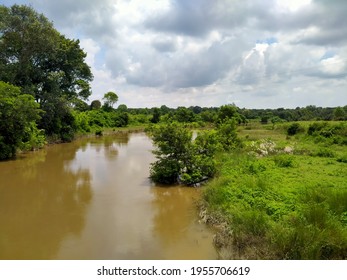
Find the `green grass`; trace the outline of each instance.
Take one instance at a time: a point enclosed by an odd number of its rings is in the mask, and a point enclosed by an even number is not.
[[[346,160],[347,146],[334,144],[329,146],[324,141],[316,143],[312,137],[307,137],[304,133],[295,137],[287,138],[282,129],[266,130],[258,127],[253,139],[259,142],[252,142],[249,138],[244,137],[246,142],[245,149],[219,155],[219,175],[205,187],[203,198],[208,211],[211,216],[218,216],[218,221],[227,225],[224,229],[224,257],[231,258],[254,259],[347,259],[347,165]],[[273,152],[263,156],[253,152],[261,142],[260,138],[267,138],[278,144]],[[292,154],[285,154],[282,149],[287,146],[295,147]],[[239,133],[243,136],[253,130],[248,130]]]

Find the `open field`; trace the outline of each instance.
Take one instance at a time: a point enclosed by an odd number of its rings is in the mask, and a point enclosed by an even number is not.
[[[239,136],[244,139],[244,147],[240,150],[219,155],[218,159],[220,171],[217,177],[209,183],[204,192],[204,203],[202,218],[219,228],[215,241],[219,249],[221,258],[252,259],[347,259],[347,169],[346,122],[324,124],[324,129],[307,134],[312,123],[300,122],[300,132],[292,136],[287,136],[287,130],[291,123],[281,124],[274,127],[252,124],[239,130]],[[336,131],[328,137],[323,137],[328,131]]]

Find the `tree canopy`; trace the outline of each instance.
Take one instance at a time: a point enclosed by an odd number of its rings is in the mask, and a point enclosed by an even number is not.
[[[93,77],[90,68],[85,62],[86,54],[81,48],[78,40],[72,40],[59,33],[45,16],[36,12],[31,7],[23,5],[15,5],[8,7],[0,5],[0,80],[19,87],[22,94],[30,94],[40,106],[44,113],[37,126],[43,129],[47,135],[54,135],[63,140],[72,140],[74,132],[74,118],[71,112],[72,105],[82,103],[78,101],[86,100],[91,95],[90,82]]]
[[[118,102],[118,95],[116,93],[112,92],[106,92],[108,93],[104,94],[103,100],[105,100],[105,106],[111,108],[112,108],[114,104]]]
[[[43,15],[36,12],[30,7],[17,5],[8,8],[1,5],[0,14],[0,79],[11,84],[21,87],[21,91],[33,95],[40,104],[46,102],[50,95],[63,96],[68,99],[76,97],[83,99],[87,99],[91,93],[89,83],[93,77],[90,68],[85,62],[86,55],[79,45],[79,40],[71,40],[62,35],[54,28],[52,23]]]

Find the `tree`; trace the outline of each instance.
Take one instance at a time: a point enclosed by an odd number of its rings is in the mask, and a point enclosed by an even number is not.
[[[334,117],[334,120],[344,120],[346,116],[346,114],[345,110],[341,107],[336,107],[338,108],[335,108],[333,113]]]
[[[178,107],[176,111],[175,110],[174,119],[177,120],[179,122],[191,122],[195,121],[195,115],[192,110],[189,109],[185,107]]]
[[[224,105],[220,107],[217,114],[217,121],[218,123],[222,123],[226,121],[231,119],[235,119],[239,124],[244,123],[245,123],[246,118],[238,113],[238,108],[234,105]]]
[[[210,177],[215,173],[215,163],[213,159],[215,149],[212,148],[217,141],[212,141],[214,134],[198,136],[196,141],[192,141],[192,132],[176,122],[165,124],[152,128],[150,132],[154,143],[157,148],[153,153],[156,155],[157,161],[151,165],[150,174],[151,179],[155,182],[166,184],[173,184],[179,182],[190,185],[197,183]]]
[[[93,110],[97,110],[101,108],[101,102],[98,100],[93,100],[91,103],[90,108]]]
[[[151,134],[153,141],[157,148],[154,152],[153,152],[158,160],[151,165],[150,176],[153,181],[166,184],[172,184],[177,182],[180,174],[185,165],[186,158],[189,152],[192,137],[192,133],[178,124],[173,122],[166,125],[163,125],[152,129]]]
[[[160,111],[161,115],[164,115],[169,113],[170,112],[170,108],[165,105],[163,105],[160,107]]]
[[[86,53],[79,47],[79,40],[71,40],[62,35],[54,28],[52,23],[43,15],[36,12],[29,6],[14,5],[9,8],[0,5],[0,80],[8,82],[21,88],[22,93],[31,94],[40,105],[45,112],[43,118],[44,119],[66,118],[72,114],[65,114],[61,115],[57,110],[61,109],[60,102],[66,103],[63,107],[67,107],[78,99],[86,100],[91,93],[89,84],[93,77],[89,66],[85,63]],[[61,123],[59,135],[64,131],[70,127],[64,127],[65,120],[57,120],[53,122],[49,121],[44,121],[40,122],[41,127],[48,133],[56,129],[52,127],[46,126]],[[47,104],[51,102],[55,104]]]
[[[21,94],[20,88],[0,81],[0,156],[0,160],[2,160],[15,157],[17,149],[25,138],[31,138],[27,135],[30,130],[36,131],[36,126],[35,121],[39,120],[39,112],[40,114],[39,105],[34,100],[33,96],[26,94]]]
[[[104,95],[103,100],[105,100],[105,104],[104,102],[105,107],[110,108],[112,108],[115,103],[117,103],[118,99],[118,95],[116,93],[112,92],[108,92]]]
[[[117,111],[122,112],[127,112],[128,109],[126,105],[124,104],[120,104],[117,109]]]
[[[86,55],[79,45],[79,40],[71,40],[66,38],[54,29],[53,25],[45,16],[34,11],[31,7],[15,5],[10,8],[2,6],[1,10],[0,29],[1,38],[0,43],[0,70],[0,79],[21,87],[23,92],[32,94],[40,104],[46,102],[46,97],[52,94],[57,95],[64,96],[69,99],[75,97],[86,99],[90,94],[90,90],[89,83],[93,77],[89,66],[84,62]]]
[[[153,115],[150,121],[152,122],[150,123],[158,123],[160,120],[160,109],[156,108],[154,108],[153,111]]]
[[[241,140],[238,138],[237,133],[237,129],[236,120],[234,119],[228,119],[220,125],[219,126],[217,130],[217,135],[219,142],[219,143],[222,147],[223,150],[228,151],[229,151],[241,146],[242,144]]]

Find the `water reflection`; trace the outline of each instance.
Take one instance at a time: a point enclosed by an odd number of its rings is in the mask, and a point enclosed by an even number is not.
[[[152,190],[155,195],[153,202],[156,210],[153,221],[154,227],[154,233],[165,255],[165,259],[216,259],[216,252],[212,245],[213,233],[207,230],[206,225],[198,222],[195,203],[199,197],[200,189],[176,186],[171,188],[163,187],[155,187]]]
[[[0,259],[51,259],[58,251],[62,240],[68,235],[79,235],[84,227],[86,209],[92,197],[89,171],[81,169],[73,171],[66,168],[66,164],[74,159],[78,147],[74,145],[66,145],[62,144],[40,151],[18,160],[0,163]]]
[[[149,179],[149,165],[154,160],[151,140],[143,133],[125,134],[92,138],[84,138],[69,144],[56,145],[20,160],[0,164],[0,258],[5,259],[178,259],[212,259],[217,257],[212,244],[212,233],[202,224],[198,222],[194,201],[199,195],[199,189],[176,187],[168,188],[154,186]]]

